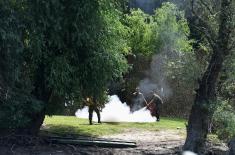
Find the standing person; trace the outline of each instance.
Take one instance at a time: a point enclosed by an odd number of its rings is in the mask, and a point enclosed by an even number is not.
[[[153,96],[151,101],[147,104],[147,108],[150,110],[151,114],[151,115],[156,117],[156,121],[160,121],[160,115],[161,109],[163,102],[163,101],[160,96],[153,92],[153,93],[152,97]]]
[[[153,90],[150,97],[147,97],[147,101],[146,99],[142,93],[140,91],[138,87],[137,86],[135,94],[134,92],[133,94],[134,94],[136,98],[135,101],[138,104],[136,105],[141,105],[144,101],[144,103],[149,111],[150,111],[151,115],[156,117],[156,121],[160,121],[160,117],[161,107],[163,103],[163,101],[159,95],[157,95]],[[149,99],[152,98],[151,100]]]
[[[88,106],[89,118],[89,122],[91,126],[92,124],[93,111],[95,111],[97,115],[98,119],[98,123],[101,123],[100,109],[99,111],[98,106],[96,99],[93,99],[93,97],[87,97],[86,100],[86,105]]]
[[[146,103],[147,105],[147,102],[143,94],[144,93],[141,93],[138,87],[137,87],[134,93],[132,94],[135,96],[135,100],[136,104],[141,105],[143,101],[145,105]]]

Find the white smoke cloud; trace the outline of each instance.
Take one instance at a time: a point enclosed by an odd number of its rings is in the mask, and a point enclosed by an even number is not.
[[[101,113],[101,121],[106,122],[155,122],[156,120],[156,118],[151,116],[150,111],[145,108],[143,108],[139,110],[132,113],[130,112],[130,108],[126,103],[122,103],[116,95],[112,95],[114,96],[110,96],[109,101],[105,106]],[[78,109],[75,115],[79,118],[88,118],[88,107],[84,107],[86,108],[79,110]],[[97,121],[97,116],[95,112],[93,114],[93,121]]]
[[[184,155],[198,155],[196,153],[189,151],[185,151],[181,154]]]
[[[155,55],[152,58],[150,69],[149,69],[147,77],[139,82],[139,86],[138,86],[140,90],[145,96],[151,94],[151,92],[155,92],[156,93],[162,97],[166,99],[172,95],[172,91],[168,83],[167,78],[166,71],[167,73],[166,66],[167,62],[167,58],[169,53],[163,52],[163,53]]]

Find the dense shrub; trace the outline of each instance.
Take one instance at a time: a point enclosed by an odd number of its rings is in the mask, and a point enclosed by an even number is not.
[[[213,116],[213,129],[216,131],[214,131],[218,136],[220,139],[228,142],[231,138],[235,136],[235,114],[234,110],[230,104],[226,101],[222,101],[220,105],[215,112]]]

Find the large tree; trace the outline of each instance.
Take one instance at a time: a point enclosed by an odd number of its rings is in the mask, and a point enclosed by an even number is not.
[[[199,25],[196,25],[197,29],[203,34],[211,49],[211,55],[209,63],[207,68],[202,77],[199,81],[199,87],[196,92],[196,97],[191,112],[187,128],[187,136],[186,141],[184,145],[184,150],[190,150],[200,154],[203,154],[208,131],[208,125],[210,121],[211,117],[213,113],[213,108],[216,103],[216,88],[217,80],[222,68],[223,64],[227,57],[231,52],[234,47],[234,1],[232,0],[208,1],[198,0],[192,0],[192,10],[195,17],[197,18]]]
[[[4,131],[9,131],[15,127],[20,128],[27,123],[29,119],[26,115],[36,112],[40,109],[41,103],[36,101],[34,97],[30,95],[31,93],[32,87],[30,83],[29,77],[26,70],[26,66],[23,59],[22,55],[24,54],[24,40],[26,40],[25,34],[26,24],[23,22],[24,16],[25,1],[18,2],[9,0],[10,1],[0,1],[0,65],[0,124],[1,132],[4,133]],[[33,102],[35,104],[30,104]]]
[[[0,88],[6,88],[12,85],[12,89],[7,89],[2,92],[0,98],[1,103],[0,128],[12,129],[18,131],[29,134],[37,134],[46,114],[53,114],[53,111],[65,107],[65,103],[70,106],[75,107],[80,104],[81,99],[86,96],[96,96],[98,100],[104,101],[105,91],[109,82],[114,79],[121,77],[123,72],[127,70],[127,65],[125,56],[125,30],[120,21],[120,13],[118,10],[119,4],[113,1],[103,0],[84,0],[80,1],[74,0],[70,1],[62,0],[56,1],[36,0],[31,0],[19,1],[12,0],[8,1],[1,1],[0,5],[1,9],[0,29],[1,37],[1,61],[1,66],[4,70],[0,72]],[[15,95],[11,95],[8,90],[12,90]]]

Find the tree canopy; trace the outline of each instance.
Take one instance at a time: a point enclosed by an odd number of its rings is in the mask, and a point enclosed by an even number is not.
[[[66,1],[62,0],[58,1],[34,1],[30,0],[20,1],[15,1],[1,1],[1,50],[1,69],[1,87],[2,91],[1,96],[1,101],[4,100],[0,109],[2,110],[0,119],[2,128],[15,128],[29,126],[34,118],[32,115],[43,112],[50,113],[50,111],[64,106],[65,103],[81,103],[75,101],[87,96],[95,96],[100,100],[104,99],[105,92],[107,88],[108,82],[121,77],[123,73],[127,71],[127,63],[124,56],[127,51],[125,46],[126,42],[124,37],[126,32],[120,20],[119,4],[113,1],[107,1],[103,0],[97,1]],[[51,102],[55,96],[60,99],[58,103]],[[20,94],[17,94],[18,90]]]

